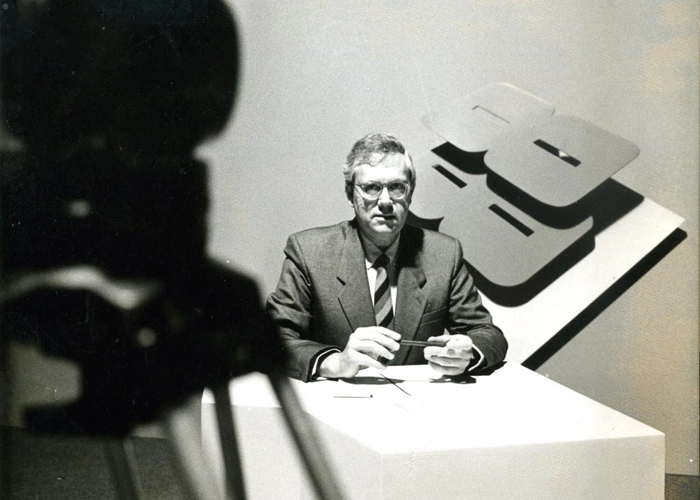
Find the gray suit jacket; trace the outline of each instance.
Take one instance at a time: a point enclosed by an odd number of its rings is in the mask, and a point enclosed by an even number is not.
[[[289,236],[285,250],[286,256],[277,289],[267,299],[267,311],[277,327],[289,354],[289,375],[305,381],[310,380],[312,363],[317,354],[331,346],[343,349],[356,328],[376,325],[366,271],[364,254],[355,220],[327,227],[310,229]],[[483,305],[466,266],[459,241],[447,235],[406,225],[402,231],[396,259],[398,278],[394,329],[405,339],[425,340],[429,337],[443,334],[446,328],[451,334],[468,334],[485,357],[477,371],[485,371],[504,360],[508,344],[501,331],[493,325],[490,314]],[[401,347],[391,364],[425,364],[422,347]]]

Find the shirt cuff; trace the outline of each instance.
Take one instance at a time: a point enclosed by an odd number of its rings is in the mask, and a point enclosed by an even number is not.
[[[475,354],[465,372],[468,373],[473,371],[480,367],[484,362],[484,357],[482,353],[477,346],[473,345],[472,348]]]
[[[338,353],[342,350],[332,347],[330,347],[325,349],[318,352],[311,361],[311,375],[310,379],[313,380],[317,379],[320,375],[318,373],[322,362],[329,356],[334,353]]]

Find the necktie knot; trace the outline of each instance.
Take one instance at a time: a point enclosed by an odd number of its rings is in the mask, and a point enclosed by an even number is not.
[[[373,265],[374,268],[377,269],[383,268],[387,269],[389,262],[389,257],[385,254],[381,254],[375,261]]]

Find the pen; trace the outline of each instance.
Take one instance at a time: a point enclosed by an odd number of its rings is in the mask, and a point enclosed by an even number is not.
[[[405,346],[417,346],[424,347],[431,346],[444,347],[446,343],[439,341],[428,341],[406,340],[400,340],[399,343]]]
[[[412,346],[425,347],[432,346],[441,347],[445,347],[446,343],[439,341],[429,341],[407,340],[400,340],[399,343],[403,346]],[[389,362],[389,360],[383,357],[379,357],[378,361],[384,365],[387,365]]]

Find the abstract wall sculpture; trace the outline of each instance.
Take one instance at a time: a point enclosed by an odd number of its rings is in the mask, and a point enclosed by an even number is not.
[[[552,105],[509,84],[499,83],[481,88],[445,110],[424,118],[424,123],[446,142],[415,159],[420,193],[412,204],[411,223],[451,234],[462,241],[465,256],[480,290],[495,303],[505,306],[516,306],[526,303],[594,249],[596,234],[623,216],[642,201],[644,197],[609,178],[639,155],[639,148],[631,142],[574,116],[555,115]]]

